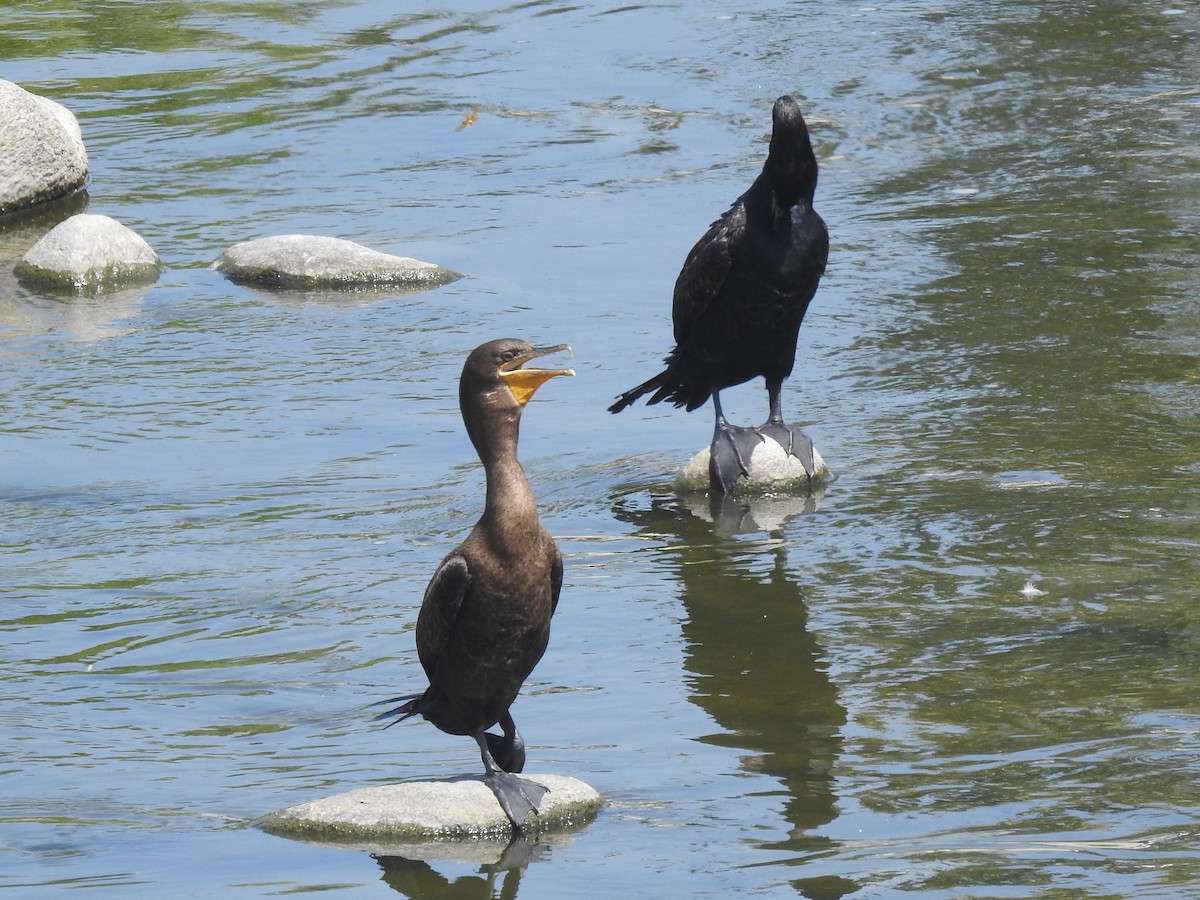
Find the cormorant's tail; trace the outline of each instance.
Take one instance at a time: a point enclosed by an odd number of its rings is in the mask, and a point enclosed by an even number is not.
[[[652,391],[662,392],[667,381],[669,370],[664,370],[649,380],[621,394],[615,403],[609,407],[608,411],[615,414],[634,404],[639,399]],[[655,403],[662,399],[662,396],[657,396],[648,402]]]
[[[389,727],[421,712],[420,703],[423,695],[395,697],[372,704],[376,706],[398,703],[402,705],[376,715],[372,721],[379,721],[390,718],[394,720],[383,727]]]
[[[630,406],[644,395],[654,392],[647,401],[647,405],[654,405],[665,400],[677,407],[692,411],[706,403],[712,394],[710,379],[700,368],[701,364],[686,356],[681,356],[678,347],[665,358],[667,366],[663,371],[634,388],[619,395],[617,401],[607,409],[615,414]]]

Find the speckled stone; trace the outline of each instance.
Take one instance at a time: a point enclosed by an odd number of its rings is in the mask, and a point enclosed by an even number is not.
[[[17,277],[26,284],[58,293],[97,294],[118,291],[132,286],[154,283],[163,268],[158,256],[142,237],[116,220],[103,215],[77,214],[61,222],[31,247],[14,268]]]
[[[461,274],[432,263],[383,253],[345,239],[307,235],[279,235],[236,244],[221,253],[211,267],[236,282],[255,286],[297,290],[326,289],[398,288],[404,290],[421,290],[446,284],[461,278]]]
[[[446,842],[488,840],[505,844],[517,833],[480,775],[443,780],[406,782],[364,788],[300,804],[266,815],[255,824],[270,834],[321,843],[398,846],[441,845]],[[538,814],[527,819],[524,831],[535,834],[578,827],[592,819],[602,803],[600,795],[585,782],[561,775],[523,773],[521,777],[548,787]]]
[[[79,125],[73,113],[54,101],[28,92],[12,82],[0,80],[0,214],[6,214],[69,195],[83,187],[88,175],[88,159]]]

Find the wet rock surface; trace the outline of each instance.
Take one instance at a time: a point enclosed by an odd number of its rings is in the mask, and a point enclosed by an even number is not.
[[[59,223],[32,246],[17,263],[14,270],[19,280],[29,287],[54,293],[97,295],[154,282],[162,270],[161,260],[149,244],[135,232],[109,216],[79,213]]]
[[[256,823],[264,831],[281,836],[324,843],[401,843],[413,845],[452,840],[508,840],[515,832],[490,789],[483,782],[482,777],[471,776],[444,780],[407,782],[364,788],[301,804],[265,816]],[[535,833],[565,829],[590,821],[602,803],[600,794],[584,782],[564,775],[526,774],[522,776],[549,788],[538,814],[529,816],[525,830]]]
[[[17,212],[71,194],[84,186],[88,173],[88,159],[80,128],[74,115],[60,104],[27,91],[12,82],[0,80],[0,216]]]
[[[344,239],[309,235],[280,235],[236,244],[220,254],[211,268],[242,284],[289,289],[339,288],[343,289],[392,288],[419,290],[440,286],[462,278],[460,274],[435,264],[384,253]]]

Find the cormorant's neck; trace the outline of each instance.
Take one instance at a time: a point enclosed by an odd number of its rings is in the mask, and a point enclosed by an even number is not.
[[[764,166],[762,176],[769,186],[777,212],[788,210],[801,203],[810,208],[813,204],[818,174],[817,162],[810,146],[776,148],[772,145],[772,151]]]
[[[486,482],[486,497],[482,523],[490,523],[489,533],[501,540],[507,534],[520,534],[530,521],[537,523],[536,507],[530,486],[517,457],[517,449],[520,415],[519,408],[486,410],[479,428],[468,422],[468,431],[485,470]]]
[[[798,184],[795,180],[781,177],[767,165],[744,196],[748,211],[755,209],[759,211],[750,215],[760,217],[758,221],[769,221],[773,231],[787,231],[790,227],[794,208],[798,206],[811,208],[816,179],[809,185]]]

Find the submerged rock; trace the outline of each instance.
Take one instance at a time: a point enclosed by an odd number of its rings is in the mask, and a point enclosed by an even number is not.
[[[809,489],[814,483],[824,483],[832,480],[833,474],[817,450],[813,450],[815,472],[810,479],[799,459],[791,455],[773,439],[766,437],[756,446],[751,456],[748,476],[739,479],[735,490],[757,492],[784,492]],[[707,492],[709,488],[709,470],[710,450],[705,446],[679,472],[676,479],[677,488],[690,492]]]
[[[159,257],[138,234],[112,218],[91,214],[79,214],[62,221],[28,250],[13,270],[22,282],[32,287],[57,293],[92,294],[107,293],[155,281],[163,268]]]
[[[439,286],[462,278],[460,274],[435,264],[379,252],[350,241],[336,238],[304,235],[281,235],[236,244],[220,254],[211,267],[236,282],[250,285],[294,289],[334,288],[338,289],[389,288],[420,290]]]
[[[480,775],[444,780],[409,782],[364,788],[294,806],[263,817],[256,824],[264,831],[281,836],[323,843],[387,845],[437,843],[459,840],[473,842],[485,839],[508,841],[516,832]],[[537,833],[567,829],[591,821],[602,802],[599,793],[582,781],[561,775],[522,775],[550,789],[541,802],[540,813],[529,817],[525,830]]]
[[[88,173],[88,160],[79,125],[74,115],[59,103],[28,92],[12,82],[0,80],[0,215],[14,212],[71,194],[84,186]]]

